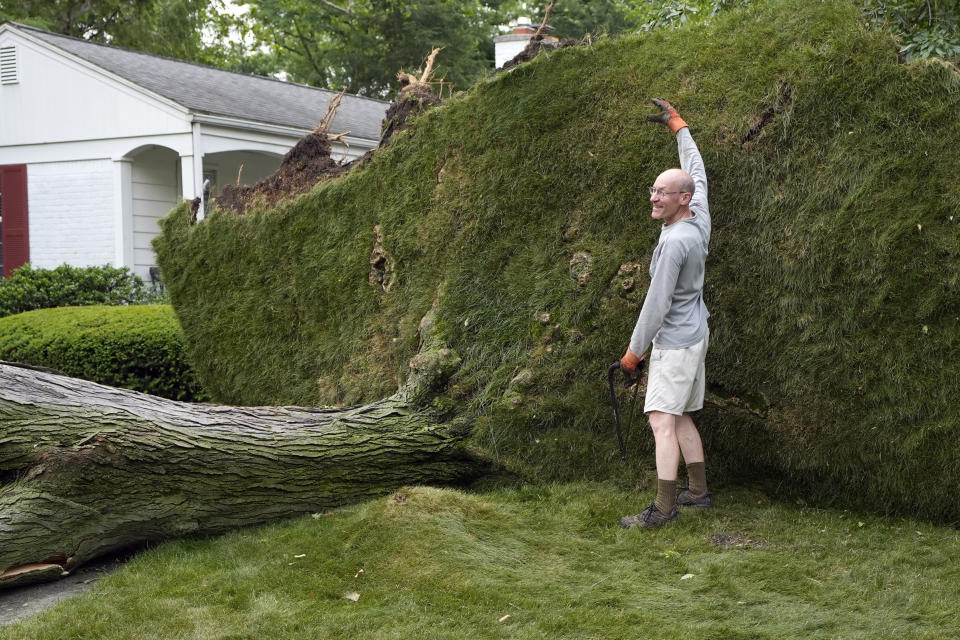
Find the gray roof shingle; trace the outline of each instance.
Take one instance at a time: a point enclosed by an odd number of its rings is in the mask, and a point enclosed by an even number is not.
[[[60,35],[15,23],[16,28],[87,61],[198,113],[232,117],[265,123],[311,129],[317,125],[325,113],[330,100],[338,92],[286,82],[271,78],[227,71],[197,64]],[[330,129],[331,134],[350,131],[352,136],[378,140],[388,102],[345,94]]]

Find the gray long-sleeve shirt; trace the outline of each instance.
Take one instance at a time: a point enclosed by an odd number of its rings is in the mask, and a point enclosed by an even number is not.
[[[658,244],[652,256],[649,272],[650,284],[629,345],[630,351],[639,356],[652,344],[657,348],[678,349],[695,345],[707,335],[707,320],[709,313],[703,300],[704,271],[711,231],[711,221],[708,207],[706,174],[701,156],[688,128],[683,128],[676,135],[681,168],[694,178],[695,190],[689,205],[693,216],[662,227]]]

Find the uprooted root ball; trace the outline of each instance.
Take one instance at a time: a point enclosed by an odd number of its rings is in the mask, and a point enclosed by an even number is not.
[[[341,164],[331,158],[331,146],[324,134],[309,133],[298,141],[296,145],[284,156],[280,166],[276,172],[253,185],[225,185],[220,196],[216,200],[217,207],[243,214],[252,202],[261,200],[268,206],[274,205],[277,201],[307,192],[321,180],[330,177],[336,176],[346,171],[348,164]]]

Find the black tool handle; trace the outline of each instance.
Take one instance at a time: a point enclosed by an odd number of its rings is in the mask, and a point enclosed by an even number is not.
[[[618,406],[615,389],[615,380],[616,371],[622,367],[620,361],[617,361],[608,367],[608,379],[609,389],[619,447],[621,456],[621,460],[625,460],[625,447],[623,439]]]

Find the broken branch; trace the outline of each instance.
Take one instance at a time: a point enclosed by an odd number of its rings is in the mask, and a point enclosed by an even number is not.
[[[311,131],[316,134],[325,134],[328,130],[332,122],[334,116],[341,103],[342,99],[346,92],[346,86],[344,89],[330,100],[327,111],[318,125]]]
[[[541,35],[543,31],[546,27],[554,5],[555,0],[551,0],[547,7],[546,7],[543,19],[539,27],[531,38],[531,42],[535,40]]]

